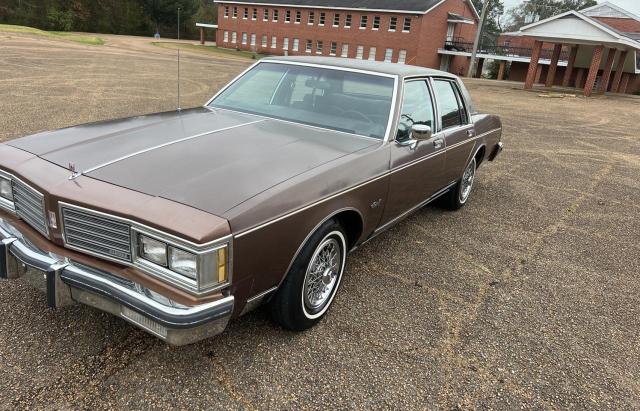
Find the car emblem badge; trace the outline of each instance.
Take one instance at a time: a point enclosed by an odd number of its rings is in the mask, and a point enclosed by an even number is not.
[[[72,173],[70,177],[69,176],[69,180],[72,180],[76,178],[82,174],[83,173],[78,173],[76,167],[75,163],[71,162],[69,162],[68,168],[71,172]]]

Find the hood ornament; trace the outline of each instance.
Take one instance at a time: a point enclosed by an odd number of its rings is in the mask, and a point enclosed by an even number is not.
[[[69,162],[68,167],[72,174],[71,175],[69,178],[69,180],[73,180],[83,174],[81,173],[83,172],[77,172],[76,166],[75,163],[71,162]]]

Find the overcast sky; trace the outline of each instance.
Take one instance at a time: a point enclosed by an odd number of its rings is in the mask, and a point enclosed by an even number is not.
[[[639,16],[640,16],[640,0],[608,0],[609,2],[625,9]],[[517,5],[523,2],[521,0],[503,0],[506,9]],[[599,0],[598,3],[605,2]]]

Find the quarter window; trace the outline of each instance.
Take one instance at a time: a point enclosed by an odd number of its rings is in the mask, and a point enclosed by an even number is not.
[[[443,129],[459,126],[467,123],[466,113],[464,107],[461,103],[461,97],[456,85],[452,81],[442,80],[434,80],[434,90]]]
[[[374,16],[373,24],[373,28],[374,30],[378,30],[380,26],[380,16]]]
[[[411,26],[411,18],[409,17],[404,17],[403,32],[410,32]]]
[[[344,27],[346,28],[350,28],[352,23],[352,16],[351,14],[347,14],[345,19],[345,23]]]
[[[368,16],[366,15],[362,15],[361,17],[360,24],[360,28],[362,29],[366,29],[368,22]]]
[[[429,89],[425,80],[417,80],[405,83],[403,101],[400,120],[396,138],[399,141],[407,141],[410,137],[412,125],[426,125],[433,129],[434,121],[434,114],[432,102],[430,95]]]
[[[389,31],[396,31],[397,27],[397,24],[398,18],[394,16],[390,18],[389,29]]]
[[[340,15],[341,14],[337,13],[334,15],[333,26],[334,27],[339,27],[340,23]]]

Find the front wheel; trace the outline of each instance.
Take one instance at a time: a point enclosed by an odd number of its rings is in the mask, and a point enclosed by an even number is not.
[[[347,248],[346,235],[342,227],[336,221],[330,220],[325,223],[311,236],[294,262],[286,278],[270,303],[272,318],[285,328],[297,331],[305,330],[316,324],[325,315],[332,303],[341,281],[345,265]]]
[[[447,209],[455,211],[463,207],[469,199],[473,187],[477,165],[475,158],[473,158],[466,167],[461,178],[451,190],[442,197],[441,204]]]

